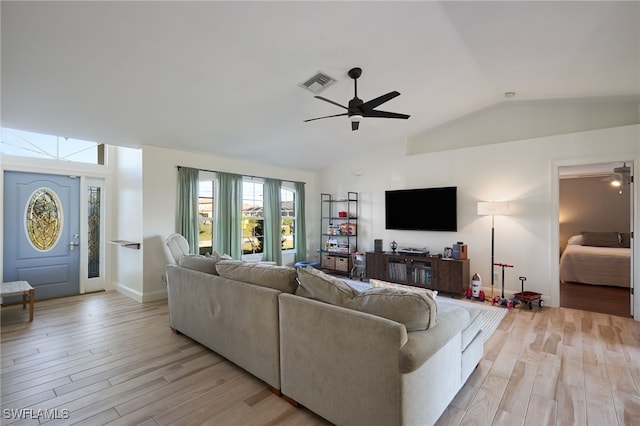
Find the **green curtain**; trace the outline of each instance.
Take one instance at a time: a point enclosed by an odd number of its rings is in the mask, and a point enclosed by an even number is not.
[[[242,185],[243,179],[241,175],[221,172],[217,174],[219,187],[216,199],[215,214],[216,219],[214,237],[214,246],[216,251],[221,254],[227,254],[236,259],[242,259]]]
[[[295,213],[296,217],[294,241],[295,251],[295,262],[308,260],[307,257],[306,234],[305,213],[305,184],[302,182],[295,182]]]
[[[268,261],[273,261],[280,265],[282,264],[282,224],[281,201],[281,191],[282,181],[275,179],[266,178],[263,187],[264,203],[264,230],[263,253],[263,260]]]
[[[193,254],[197,254],[199,249],[199,231],[198,208],[199,169],[180,167],[178,170],[178,181],[176,230],[185,237],[189,244],[189,251]]]

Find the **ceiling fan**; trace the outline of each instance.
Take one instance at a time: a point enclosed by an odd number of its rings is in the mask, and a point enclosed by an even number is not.
[[[327,118],[342,116],[348,116],[351,121],[352,131],[358,130],[359,124],[363,117],[384,118],[409,119],[409,115],[377,110],[375,108],[384,103],[400,95],[398,91],[393,91],[364,103],[357,95],[357,79],[362,75],[362,69],[357,67],[349,70],[348,74],[354,81],[355,96],[349,102],[347,107],[321,96],[314,96],[316,98],[340,107],[348,111],[344,113],[303,120],[307,122]]]
[[[628,165],[627,167],[626,162],[621,167],[617,167],[613,169],[613,174],[603,179],[604,181],[608,181],[612,186],[617,187],[629,185],[632,181],[631,173],[631,169]]]

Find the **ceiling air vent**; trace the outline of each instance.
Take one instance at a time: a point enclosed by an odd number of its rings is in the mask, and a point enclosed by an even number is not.
[[[336,80],[322,72],[318,71],[316,74],[304,82],[300,84],[300,86],[309,90],[314,93],[319,93],[327,87],[336,82]]]

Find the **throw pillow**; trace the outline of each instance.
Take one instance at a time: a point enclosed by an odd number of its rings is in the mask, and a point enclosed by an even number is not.
[[[340,279],[333,277],[311,266],[297,269],[298,279],[299,285],[295,293],[296,295],[317,300],[334,305],[343,306],[359,292]]]
[[[630,246],[631,241],[630,238],[630,233],[622,233],[620,234],[621,240],[621,247],[626,248],[630,248],[631,244]]]
[[[380,288],[384,287],[393,288],[397,288],[402,289],[408,291],[420,292],[425,294],[435,300],[436,296],[438,295],[438,291],[418,287],[402,285],[402,284],[393,283],[375,279],[369,279],[369,283],[372,287],[376,287]]]
[[[621,247],[620,241],[620,237],[619,233],[615,232],[582,232],[583,240],[582,245],[586,246],[603,247]]]
[[[183,255],[178,261],[178,265],[185,268],[216,275],[218,275],[216,268],[216,265],[219,260],[218,258],[213,256],[209,257],[202,255],[189,254],[191,255]]]
[[[294,268],[269,264],[248,262],[233,260],[221,260],[215,265],[219,275],[225,278],[271,288],[288,293],[293,293],[297,287],[296,278],[296,271]]]
[[[389,319],[404,324],[408,332],[428,329],[436,324],[437,305],[432,297],[423,292],[410,291],[403,289],[391,287],[373,287],[358,294],[349,301],[345,307]]]
[[[574,235],[568,239],[567,245],[582,245],[583,243],[583,236],[581,235]]]

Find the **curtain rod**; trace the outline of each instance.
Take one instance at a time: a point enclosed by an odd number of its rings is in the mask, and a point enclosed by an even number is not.
[[[260,176],[247,175],[238,173],[235,173],[245,177],[260,179],[274,179],[272,178],[271,178]],[[231,172],[227,172],[196,168],[200,171],[202,171],[214,173],[229,173]],[[306,182],[294,181],[287,179],[278,179],[284,182],[299,183],[305,184],[306,186]],[[178,165],[177,168],[178,169],[188,166],[182,166]]]

